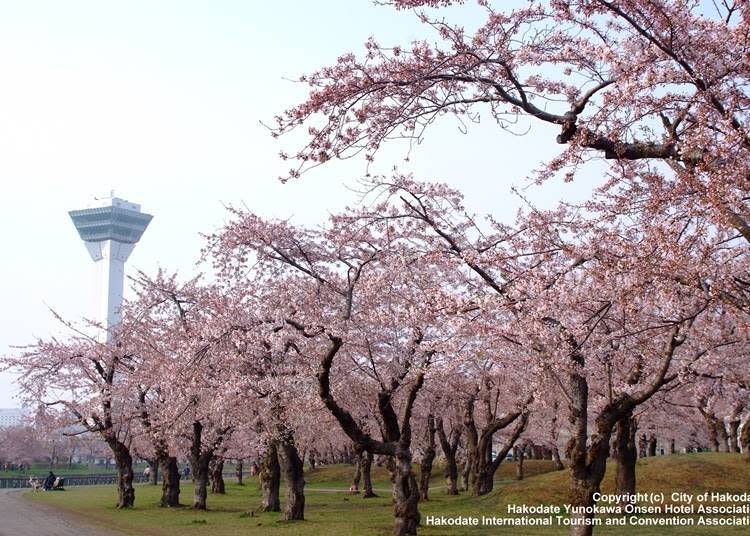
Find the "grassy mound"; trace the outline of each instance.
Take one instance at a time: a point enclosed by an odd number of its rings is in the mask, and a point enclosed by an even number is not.
[[[667,496],[676,491],[683,491],[697,494],[706,491],[731,492],[747,492],[750,481],[750,464],[744,462],[740,455],[721,453],[700,453],[653,457],[640,459],[636,464],[637,492],[664,492]],[[563,504],[569,502],[569,471],[557,471],[547,473],[534,478],[512,483],[493,493],[492,496],[498,499],[501,505],[512,504]],[[615,461],[609,460],[606,475],[601,487],[603,493],[614,493]]]

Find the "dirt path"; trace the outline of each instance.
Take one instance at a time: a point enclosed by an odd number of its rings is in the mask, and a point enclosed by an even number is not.
[[[25,490],[11,490],[1,489],[0,494],[0,536],[117,536],[122,534],[108,531],[104,529],[83,525],[50,506],[24,500],[21,495]]]

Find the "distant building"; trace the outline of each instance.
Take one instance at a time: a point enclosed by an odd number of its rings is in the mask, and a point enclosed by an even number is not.
[[[26,414],[22,409],[16,408],[0,408],[0,427],[7,427],[18,426],[22,425],[25,418]]]

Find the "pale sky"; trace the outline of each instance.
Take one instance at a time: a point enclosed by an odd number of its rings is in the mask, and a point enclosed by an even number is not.
[[[305,87],[288,80],[331,63],[344,52],[362,52],[365,39],[374,34],[381,43],[407,45],[416,37],[434,37],[410,12],[399,12],[361,0],[247,2],[238,0],[136,2],[0,0],[0,219],[3,253],[0,268],[0,352],[62,331],[47,309],[51,307],[72,320],[95,314],[96,283],[93,265],[66,212],[85,207],[92,197],[110,192],[138,204],[155,217],[128,262],[128,274],[138,269],[153,273],[159,266],[190,276],[203,243],[198,233],[212,231],[225,220],[224,204],[244,204],[263,215],[282,217],[309,224],[322,221],[329,212],[357,200],[345,187],[364,174],[364,162],[333,163],[284,186],[276,180],[289,166],[278,158],[279,151],[296,149],[291,139],[273,140],[261,123],[304,98]],[[423,179],[441,180],[465,191],[469,209],[508,220],[520,205],[509,186],[521,183],[540,162],[559,151],[553,128],[534,124],[527,136],[519,137],[502,132],[486,113],[486,121],[463,136],[450,117],[439,123],[405,163],[406,146],[391,143],[372,170],[387,173],[395,164]],[[549,184],[529,195],[546,207],[562,196],[573,199],[585,189],[582,185]],[[17,406],[10,375],[0,375],[0,407]],[[468,27],[480,20],[476,7],[456,9]]]

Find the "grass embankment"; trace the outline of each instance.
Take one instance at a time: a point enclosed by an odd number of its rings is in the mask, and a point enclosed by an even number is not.
[[[22,471],[17,469],[11,470],[0,470],[0,477],[19,477],[40,476],[46,476],[51,469],[58,476],[75,475],[83,475],[116,474],[116,467],[113,465],[107,468],[102,465],[91,466],[84,464],[58,465],[50,469],[49,464],[33,464],[30,469],[26,469]],[[144,470],[145,466],[141,464],[133,468],[136,472]]]
[[[277,513],[255,513],[260,497],[256,479],[248,478],[244,487],[228,482],[226,496],[209,495],[209,511],[197,512],[187,508],[167,510],[156,507],[161,488],[138,484],[136,494],[136,508],[126,511],[114,510],[115,490],[112,486],[74,488],[62,493],[28,493],[29,500],[50,504],[93,523],[131,535],[157,536],[174,535],[261,535],[274,534],[322,536],[388,534],[392,524],[390,499],[386,491],[390,486],[383,468],[373,468],[374,485],[381,497],[366,500],[346,493],[352,468],[348,466],[321,467],[306,475],[306,520],[302,522],[283,522]],[[527,479],[520,481],[513,481],[515,467],[512,463],[502,464],[495,492],[479,498],[463,494],[458,497],[446,497],[440,470],[435,472],[430,501],[419,504],[422,516],[506,516],[507,504],[564,504],[568,499],[568,471],[551,472],[551,462],[528,460],[526,464]],[[750,465],[743,462],[738,454],[692,454],[659,457],[642,460],[638,462],[638,491],[671,493],[678,490],[696,494],[702,491],[746,491],[750,480]],[[725,527],[710,529],[703,527],[598,527],[595,534],[658,536],[665,535],[739,535],[748,533],[747,527]],[[568,534],[568,528],[503,527],[425,527],[419,530],[423,535],[483,535],[487,534],[534,535]],[[602,492],[613,492],[613,471],[609,470]],[[190,503],[192,487],[183,485],[182,502]],[[322,491],[339,488],[340,492]]]

